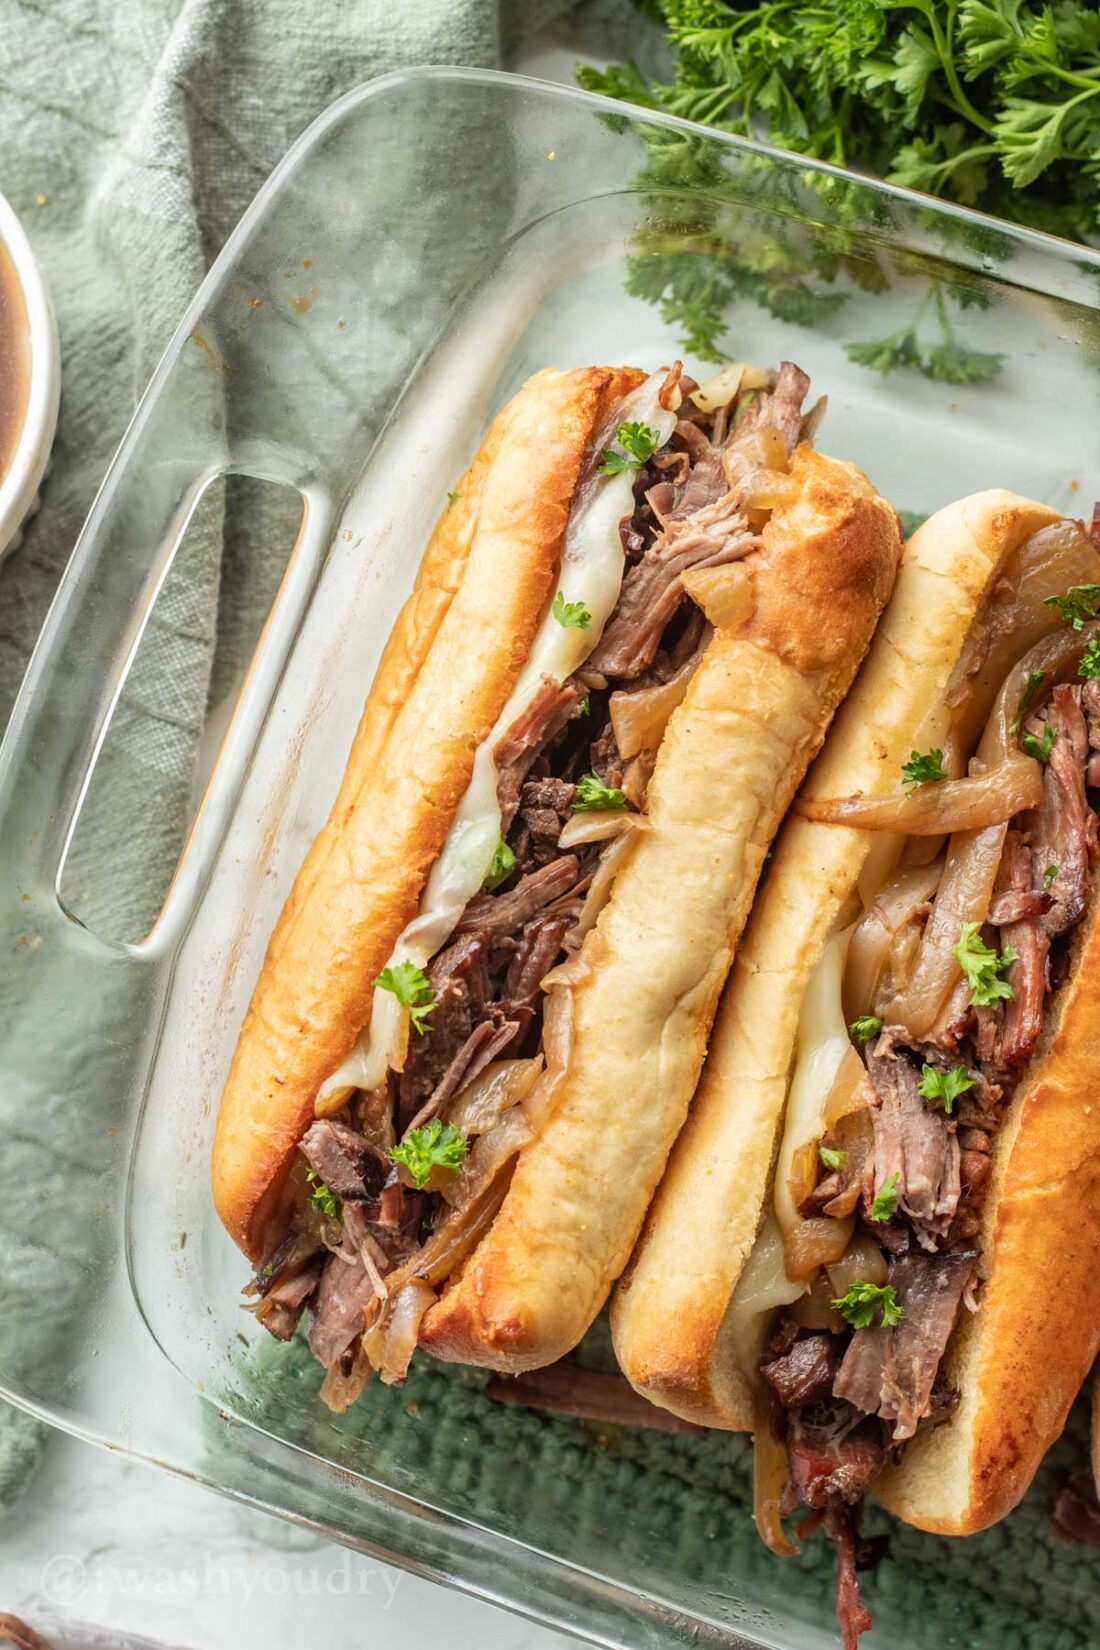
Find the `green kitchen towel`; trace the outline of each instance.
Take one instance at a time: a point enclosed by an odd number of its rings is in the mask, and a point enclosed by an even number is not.
[[[0,185],[26,226],[52,292],[62,344],[62,402],[56,444],[39,511],[0,573],[0,729],[4,727],[42,620],[106,465],[187,303],[244,209],[292,141],[332,100],[369,78],[409,65],[432,63],[501,67],[536,31],[567,20],[578,52],[621,51],[638,29],[627,0],[357,0],[315,0],[301,8],[268,0],[130,0],[122,9],[103,0],[6,0],[0,32]],[[249,511],[250,533],[240,534],[241,500],[209,498],[170,574],[117,713],[70,861],[83,915],[104,933],[137,939],[156,913],[190,816],[196,746],[208,706],[238,665],[233,643],[250,646],[271,582],[287,541],[278,524]],[[0,1406],[0,1514],[15,1500],[43,1444],[43,1428]],[[142,826],[112,846],[112,877],[99,887],[96,865],[126,801]],[[29,1240],[5,1212],[0,1238],[12,1251]],[[33,1265],[64,1269],[59,1254],[33,1257]]]

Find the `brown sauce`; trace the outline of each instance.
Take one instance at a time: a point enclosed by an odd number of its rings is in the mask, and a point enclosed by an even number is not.
[[[26,414],[29,386],[29,353],[28,326],[24,301],[14,267],[4,247],[0,244],[0,481],[5,476],[14,455]]]

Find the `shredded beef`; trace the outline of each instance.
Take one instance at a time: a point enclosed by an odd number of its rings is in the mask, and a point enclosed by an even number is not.
[[[579,860],[575,855],[566,854],[524,877],[510,890],[502,894],[477,896],[470,902],[457,930],[459,934],[474,932],[490,936],[494,941],[514,934],[538,911],[573,887],[578,878]]]
[[[430,1032],[412,1033],[404,1070],[397,1080],[398,1109],[397,1114],[401,1133],[437,1086],[468,1039],[491,993],[488,968],[489,940],[485,932],[462,933],[428,965],[426,972],[435,1000],[430,1019]]]
[[[857,1650],[860,1636],[872,1627],[872,1618],[861,1596],[857,1572],[860,1566],[858,1537],[859,1507],[843,1508],[833,1505],[827,1510],[824,1523],[826,1532],[836,1548],[837,1566],[836,1608],[842,1636],[842,1650]]]
[[[605,786],[612,788],[620,788],[622,784],[625,768],[618,746],[613,726],[609,718],[599,735],[592,742],[590,748],[590,762],[592,770],[596,772]]]
[[[1008,831],[998,874],[998,888],[989,912],[989,921],[1000,927],[1000,949],[1014,948],[1017,955],[1006,976],[1014,994],[1006,1001],[992,1050],[994,1064],[1004,1070],[1014,1069],[1029,1058],[1040,1033],[1047,986],[1047,957],[1050,942],[1041,921],[1052,903],[1050,894],[1034,890],[1035,871],[1032,853],[1019,829]],[[1012,908],[1013,899],[1045,902],[1037,909]]]
[[[1067,931],[1079,921],[1086,908],[1088,869],[1096,853],[1096,822],[1085,795],[1085,775],[1089,746],[1080,688],[1065,684],[1055,686],[1046,718],[1057,734],[1043,773],[1043,801],[1038,811],[1033,858],[1036,868],[1058,867],[1051,884],[1052,906],[1042,919],[1044,931],[1050,939]]]
[[[584,1369],[566,1360],[512,1377],[493,1376],[488,1383],[487,1395],[496,1402],[512,1403],[598,1422],[677,1433],[697,1433],[703,1429],[660,1408],[638,1394],[621,1375]]]
[[[796,1340],[790,1348],[770,1361],[761,1361],[760,1373],[771,1385],[784,1409],[795,1409],[827,1399],[831,1392],[838,1362],[834,1337],[826,1334],[812,1334]]]
[[[337,1120],[318,1120],[312,1124],[300,1142],[300,1148],[314,1172],[342,1199],[373,1199],[379,1196],[391,1166],[384,1153],[351,1127]]]
[[[512,845],[521,873],[539,868],[557,857],[560,834],[573,809],[576,792],[576,785],[555,777],[528,779],[522,786],[517,830]]]
[[[748,406],[739,421],[739,431],[769,427],[777,429],[783,437],[789,455],[801,439],[803,421],[802,406],[810,387],[810,379],[792,362],[782,362],[774,389],[770,391],[760,392]]]
[[[327,1368],[344,1354],[364,1328],[364,1313],[377,1298],[376,1286],[361,1255],[346,1260],[342,1254],[332,1253],[326,1261],[312,1309],[309,1343],[312,1354]]]
[[[473,1081],[486,1066],[506,1051],[525,1027],[526,1019],[480,1020],[459,1049],[427,1099],[408,1124],[405,1131],[424,1126],[441,1113],[460,1088]]]
[[[891,1262],[888,1278],[904,1316],[895,1326],[875,1325],[855,1331],[833,1386],[834,1395],[852,1404],[857,1409],[894,1423],[893,1442],[898,1443],[912,1436],[929,1409],[933,1385],[964,1294],[972,1278],[978,1255],[972,1250],[932,1255],[916,1252]]]
[[[897,1046],[903,1032],[888,1027],[867,1050],[867,1064],[877,1103],[871,1111],[875,1138],[875,1190],[896,1174],[897,1208],[909,1216],[919,1241],[930,1249],[947,1230],[956,1211],[960,1192],[959,1151],[954,1122],[941,1110],[929,1107],[919,1093],[920,1068],[910,1054]]]
[[[320,1279],[325,1260],[323,1253],[319,1252],[298,1269],[288,1272],[274,1281],[267,1291],[256,1313],[257,1318],[274,1338],[285,1341],[292,1339],[305,1307]]]
[[[505,982],[505,998],[510,1012],[519,1009],[533,1011],[537,1002],[542,981],[556,960],[572,921],[569,915],[536,919],[527,925],[509,966]]]
[[[801,1503],[818,1511],[839,1503],[850,1505],[857,1503],[886,1458],[880,1427],[864,1418],[849,1404],[792,1411],[788,1425],[787,1439],[792,1480]]]
[[[545,747],[566,725],[584,695],[583,687],[572,677],[560,686],[546,677],[542,686],[526,709],[497,743],[494,754],[498,770],[498,799],[501,809],[503,833],[507,834],[519,806],[523,782],[533,763]]]

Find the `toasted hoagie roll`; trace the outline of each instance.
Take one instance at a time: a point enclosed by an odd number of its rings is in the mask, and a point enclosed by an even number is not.
[[[944,1534],[981,1530],[1018,1502],[1088,1371],[1100,1326],[1100,1107],[1090,1097],[1100,1042],[1100,933],[1094,923],[1095,791],[1100,762],[1100,641],[1095,640],[1100,556],[1081,525],[1005,492],[985,492],[937,513],[913,536],[867,660],[784,829],[728,984],[697,1096],[611,1310],[616,1353],[633,1386],[684,1419],[757,1433],[757,1524],[775,1551],[794,1551],[779,1518],[801,1501],[821,1513],[840,1548],[840,1613],[849,1645],[867,1623],[855,1583],[855,1512],[867,1486],[905,1520]]]
[[[900,545],[895,514],[857,470],[812,451],[804,375],[787,363],[779,374],[739,367],[700,392],[679,376],[601,369],[539,374],[499,416],[439,526],[375,679],[334,811],[304,864],[273,937],[228,1078],[214,1149],[214,1197],[225,1224],[256,1264],[257,1316],[283,1338],[309,1310],[311,1348],[329,1370],[324,1396],[337,1408],[351,1401],[373,1369],[400,1380],[417,1343],[438,1355],[512,1372],[553,1361],[583,1334],[626,1259],[697,1079],[711,1019],[771,836],[857,667],[894,578]]]

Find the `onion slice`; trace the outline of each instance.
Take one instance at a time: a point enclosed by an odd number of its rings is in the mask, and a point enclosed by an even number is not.
[[[609,709],[617,746],[622,757],[628,760],[644,751],[659,746],[672,713],[684,699],[691,678],[698,666],[703,651],[701,647],[693,653],[667,682],[630,691],[618,690],[610,696]],[[575,821],[571,820],[567,822],[566,831]]]
[[[800,1550],[783,1529],[780,1511],[789,1476],[789,1463],[785,1442],[773,1432],[768,1403],[758,1399],[754,1430],[754,1506],[753,1515],[759,1535],[770,1550],[781,1558],[798,1556]]]
[[[400,1384],[405,1380],[419,1337],[420,1327],[424,1317],[437,1298],[434,1288],[422,1281],[414,1279],[402,1287],[394,1299],[385,1331],[381,1363],[381,1378],[384,1384]]]
[[[645,815],[622,809],[603,809],[573,815],[566,823],[559,837],[559,846],[563,851],[584,844],[611,839],[632,831],[651,829],[651,822]]]
[[[459,1092],[446,1110],[446,1120],[468,1138],[486,1134],[499,1123],[511,1108],[527,1098],[544,1070],[544,1058],[540,1055],[534,1058],[497,1061],[487,1066]]]
[[[579,916],[572,932],[577,937],[583,937],[594,927],[603,908],[610,897],[614,881],[625,860],[636,844],[638,834],[631,832],[617,837],[603,852],[587,893]]]
[[[918,836],[936,836],[1003,823],[1022,810],[1037,807],[1042,799],[1043,782],[1040,764],[1033,758],[1022,755],[1010,758],[989,771],[979,775],[925,785],[913,795],[878,798],[856,796],[840,799],[798,800],[794,810],[811,821],[847,826],[863,830],[895,832]]]

